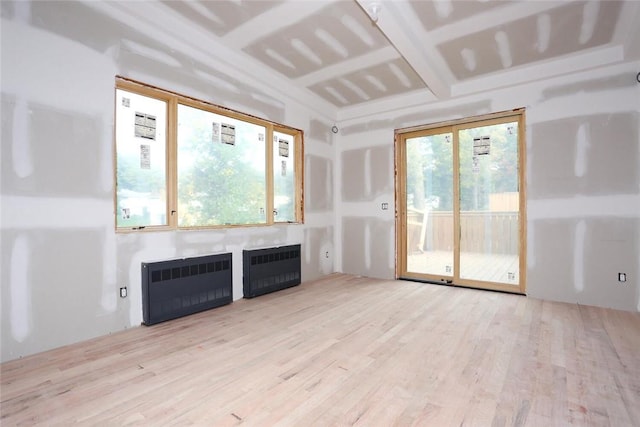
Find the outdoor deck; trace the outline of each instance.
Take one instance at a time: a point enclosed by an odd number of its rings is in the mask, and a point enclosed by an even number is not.
[[[487,254],[476,252],[462,252],[461,257],[461,278],[465,279],[503,283],[518,286],[519,270],[519,259],[517,255],[501,254]],[[407,265],[410,272],[448,276],[453,276],[453,252],[443,251],[427,251],[422,253],[415,253],[408,255]]]

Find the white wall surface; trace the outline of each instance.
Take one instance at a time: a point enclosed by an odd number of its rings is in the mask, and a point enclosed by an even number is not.
[[[78,3],[3,3],[1,30],[2,135],[1,208],[1,361],[5,361],[139,325],[142,319],[141,262],[225,252],[233,252],[234,300],[242,297],[242,249],[302,243],[303,281],[334,272],[333,153],[332,121],[267,87],[256,86],[243,76],[223,74],[216,65],[215,52],[195,58],[163,42],[161,27],[154,34],[129,27]],[[113,173],[114,76],[121,75],[305,130],[305,198],[307,205],[304,225],[286,225],[206,231],[175,231],[116,234],[114,230]],[[128,286],[129,297],[119,298],[119,287]]]
[[[267,87],[257,85],[247,69],[235,74],[210,46],[198,50],[171,43],[160,28],[137,28],[74,2],[2,2],[1,43],[2,125],[0,187],[0,277],[1,361],[12,359],[139,325],[142,319],[140,265],[143,261],[231,251],[234,258],[234,298],[241,298],[241,250],[247,248],[302,243],[304,281],[336,271],[393,279],[395,262],[393,131],[397,128],[525,107],[527,128],[527,225],[528,231],[527,292],[534,297],[640,311],[640,86],[635,79],[640,63],[621,64],[481,94],[405,108],[398,104],[386,113],[339,121],[337,136],[329,131],[335,120]],[[113,172],[114,76],[118,74],[305,130],[305,224],[221,230],[118,234],[114,233]],[[128,285],[129,297],[119,299],[118,288]],[[617,283],[617,272],[627,272],[627,284]],[[381,203],[389,203],[389,210],[381,210]]]
[[[337,213],[339,217],[336,222],[342,243],[342,264],[337,266],[344,272],[386,278],[394,278],[395,224],[394,220],[393,155],[394,129],[526,107],[527,265],[527,294],[533,297],[635,311],[640,311],[640,104],[640,84],[635,80],[640,64],[635,62],[555,78],[484,94],[462,97],[412,108],[399,108],[390,112],[340,122],[336,179],[343,184]],[[627,283],[618,283],[618,272],[627,272]],[[393,205],[390,211],[381,210],[382,201]]]

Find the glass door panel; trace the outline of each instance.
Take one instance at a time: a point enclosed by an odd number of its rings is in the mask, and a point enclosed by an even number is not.
[[[406,253],[407,273],[430,276],[438,280],[453,276],[454,257],[453,186],[453,134],[449,132],[416,137],[406,139]]]
[[[459,130],[459,234],[460,238],[459,277],[461,281],[490,282],[519,286],[519,252],[520,236],[518,153],[518,122],[515,121]]]

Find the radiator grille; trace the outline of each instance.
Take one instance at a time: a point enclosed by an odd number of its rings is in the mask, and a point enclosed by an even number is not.
[[[232,270],[231,253],[222,254],[149,263],[142,263],[143,309],[143,323],[149,325],[180,317],[227,304],[232,302]]]
[[[294,286],[301,283],[301,260],[300,255],[301,249],[301,245],[294,245],[272,248],[243,251],[243,290],[245,298],[250,298]]]

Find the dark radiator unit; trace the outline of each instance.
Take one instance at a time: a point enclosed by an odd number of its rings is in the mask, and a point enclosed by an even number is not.
[[[300,256],[301,248],[301,244],[271,248],[243,251],[243,289],[245,298],[251,298],[297,285],[301,283],[301,260]]]
[[[156,262],[142,263],[143,321],[144,325],[150,325],[228,304],[232,302],[232,253],[221,254]]]

